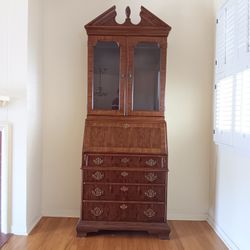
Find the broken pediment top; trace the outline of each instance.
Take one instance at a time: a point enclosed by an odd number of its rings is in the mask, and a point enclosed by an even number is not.
[[[125,35],[126,30],[130,30],[129,31],[128,35],[132,35],[134,34],[131,30],[139,29],[148,31],[150,32],[146,35],[155,35],[159,34],[161,36],[167,36],[171,28],[168,24],[163,21],[148,10],[145,7],[141,6],[140,17],[142,18],[138,24],[133,24],[130,17],[131,15],[131,11],[130,7],[126,7],[125,11],[126,17],[125,21],[121,24],[116,22],[116,18],[117,14],[116,10],[116,6],[113,6],[107,10],[87,24],[85,27],[88,34],[98,34],[98,30],[100,34],[107,35],[109,34],[112,35],[112,31],[111,28],[115,30],[115,34],[118,34],[118,29],[122,29]],[[153,32],[149,30],[154,30]]]

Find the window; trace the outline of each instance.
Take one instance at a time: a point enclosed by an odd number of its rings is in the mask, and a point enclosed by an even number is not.
[[[231,144],[232,127],[233,123],[232,119],[233,97],[233,76],[231,76],[219,81],[216,85],[216,92],[215,113],[215,132],[216,130],[215,136],[219,137],[219,142],[227,144]]]
[[[215,98],[214,109],[214,139],[217,144],[225,144],[246,149],[250,149],[250,0],[228,0],[220,10],[218,14],[217,22],[216,53]]]
[[[248,69],[244,71],[237,74],[236,80],[235,93],[235,121],[234,144],[239,147],[245,148],[249,148],[250,150],[250,69]]]

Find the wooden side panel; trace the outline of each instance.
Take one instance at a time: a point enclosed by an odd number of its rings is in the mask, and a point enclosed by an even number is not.
[[[166,137],[166,128],[165,121],[160,122],[156,123],[150,122],[149,123],[133,122],[129,121],[125,122],[117,120],[109,121],[101,120],[103,121],[87,121],[85,126],[84,141],[84,146],[83,148],[84,152],[113,153],[154,154],[167,154]]]

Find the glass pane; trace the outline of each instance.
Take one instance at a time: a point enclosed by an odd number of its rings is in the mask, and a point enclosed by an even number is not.
[[[119,110],[119,88],[120,54],[120,48],[116,42],[104,41],[98,41],[94,49],[94,66],[93,89],[93,110]]]
[[[144,43],[140,42],[142,43],[138,43],[134,50],[134,70],[133,93],[133,110],[138,111],[159,111],[160,87],[160,46],[156,43]]]

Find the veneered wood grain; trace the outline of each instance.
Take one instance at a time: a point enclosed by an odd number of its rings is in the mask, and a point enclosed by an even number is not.
[[[150,201],[165,202],[165,185],[161,186],[157,185],[158,186],[148,185],[138,185],[134,184],[132,185],[120,184],[116,184],[111,183],[107,184],[84,184],[83,191],[83,200],[94,200],[127,201]]]
[[[171,27],[142,6],[141,9],[141,22],[137,25],[132,24],[130,17],[130,9],[126,8],[126,20],[122,25],[115,22],[116,12],[114,6],[84,26],[88,34],[88,113],[85,126],[83,146],[82,175],[81,217],[77,227],[77,236],[85,236],[89,232],[95,232],[101,230],[118,230],[122,228],[128,230],[143,230],[157,234],[162,238],[168,239],[170,231],[167,221],[166,197],[167,193],[168,152],[166,123],[164,118],[166,67],[166,57],[167,37]],[[160,79],[160,103],[159,111],[133,111],[133,86],[134,48],[140,42],[154,42],[159,44],[161,50]],[[114,41],[120,46],[120,94],[119,98],[120,104],[120,110],[93,110],[93,69],[94,47],[98,41]],[[144,194],[148,191],[148,196]]]
[[[83,171],[83,182],[91,182],[114,183],[120,183],[124,184],[125,183],[129,184],[133,183],[140,184],[166,184],[167,172],[165,171],[148,170],[142,169],[141,171],[138,169],[118,169],[120,170],[109,168],[110,169],[104,168],[94,168],[90,167],[92,168],[84,168]],[[101,180],[97,180],[94,176],[97,176],[98,174],[103,177],[99,179]],[[152,178],[149,177],[152,176]]]
[[[134,221],[141,222],[165,222],[165,208],[164,204],[148,203],[132,203],[123,201],[121,202],[112,202],[98,201],[100,202],[94,201],[83,201],[83,220],[90,221],[116,221],[123,222],[127,221],[134,222]],[[97,215],[93,214],[92,211],[98,207],[102,213]],[[149,216],[145,215],[148,210],[153,212],[153,214]]]
[[[87,153],[85,152],[83,156],[83,160],[82,164],[83,168],[85,166],[92,167],[90,166],[101,167],[108,167],[129,168],[138,168],[136,167],[145,168],[150,168],[154,169],[163,168],[167,168],[167,156],[165,155],[147,155],[139,154],[141,155],[121,154],[115,154],[109,153],[111,154],[91,153]]]
[[[164,119],[163,121],[156,123],[141,123],[139,119],[133,122],[129,120],[126,122],[122,122],[119,120],[114,119],[110,121],[103,120],[101,121],[99,120],[95,122],[94,120],[88,121],[88,118],[85,123],[84,142],[84,152],[91,152],[106,153],[111,152],[115,153],[154,154],[167,154],[166,135],[166,127]]]

